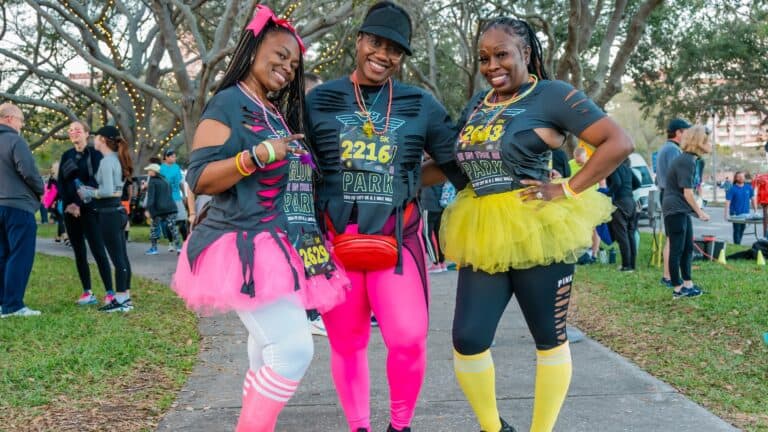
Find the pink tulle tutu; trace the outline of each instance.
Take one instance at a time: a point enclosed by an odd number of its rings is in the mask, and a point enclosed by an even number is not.
[[[343,269],[336,263],[337,270],[332,273],[330,279],[323,275],[317,276],[307,279],[303,268],[303,262],[285,237],[281,235],[281,239],[290,256],[289,262],[280,247],[268,232],[262,232],[254,237],[254,259],[253,268],[255,297],[240,292],[244,281],[241,263],[236,245],[236,232],[225,234],[203,250],[197,259],[194,271],[190,267],[187,255],[187,243],[183,246],[172,282],[171,287],[186,303],[189,308],[204,314],[222,313],[233,310],[244,311],[254,310],[281,297],[296,292],[307,309],[317,309],[322,313],[344,301],[350,283]],[[295,283],[291,267],[295,268],[299,277],[299,290],[295,292]]]

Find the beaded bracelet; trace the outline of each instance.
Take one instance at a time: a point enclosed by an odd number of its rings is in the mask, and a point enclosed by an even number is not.
[[[574,191],[570,186],[568,181],[565,182],[561,183],[562,187],[565,197],[569,199],[578,197],[580,195]]]

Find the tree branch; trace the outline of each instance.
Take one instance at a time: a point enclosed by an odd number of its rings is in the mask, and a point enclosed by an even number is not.
[[[121,80],[132,84],[142,91],[157,99],[166,109],[175,115],[181,115],[178,106],[162,92],[155,88],[147,85],[139,79],[97,58],[89,52],[83,49],[82,45],[71,36],[51,15],[46,12],[35,2],[30,2],[33,8],[51,25],[52,25],[62,39],[66,40],[71,47],[82,56],[84,60],[118,80]]]
[[[347,0],[333,11],[321,17],[315,19],[309,22],[305,25],[300,26],[296,29],[301,35],[307,46],[324,34],[326,30],[342,21],[352,15],[355,9],[354,1]]]
[[[618,32],[619,27],[627,5],[627,0],[615,0],[613,13],[609,22],[600,48],[596,70],[591,82],[587,87],[586,95],[591,97],[595,96],[602,87],[607,73],[609,69],[610,51]]]
[[[632,20],[625,40],[614,60],[609,77],[605,86],[597,95],[594,99],[597,104],[602,107],[615,95],[621,91],[621,78],[625,72],[627,63],[634,52],[645,30],[647,19],[653,11],[663,3],[663,0],[646,0],[639,8]]]

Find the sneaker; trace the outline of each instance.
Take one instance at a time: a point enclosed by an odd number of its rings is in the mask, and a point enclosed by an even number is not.
[[[169,245],[168,250],[169,254],[170,253],[176,252],[176,250],[174,246],[173,245]]]
[[[428,273],[439,273],[444,271],[441,266],[442,265],[436,264],[430,264],[427,268]]]
[[[411,428],[410,427],[406,427],[400,430],[396,429],[390,424],[387,429],[387,432],[411,432]]]
[[[596,259],[588,253],[585,253],[581,255],[577,261],[578,266],[579,265],[587,265],[592,264],[596,262]]]
[[[41,312],[37,310],[33,310],[27,307],[24,307],[12,313],[4,314],[0,315],[0,318],[5,318],[17,316],[20,317],[24,317],[37,316],[41,315]]]
[[[117,312],[127,312],[133,309],[132,301],[129,299],[122,303],[117,302],[114,298],[111,303],[101,307],[99,311],[108,313]]]
[[[635,271],[635,269],[630,267],[620,267],[619,270],[620,272],[631,273]]]
[[[96,304],[98,303],[98,299],[90,292],[84,292],[79,298],[75,303],[82,306]]]
[[[701,290],[695,287],[682,287],[678,293],[677,291],[673,292],[673,299],[676,299],[686,297],[696,297],[702,295],[703,293]]]
[[[322,318],[318,315],[315,319],[310,319],[309,322],[310,326],[310,330],[312,335],[325,336],[327,337],[327,331],[323,322]]]
[[[144,253],[147,255],[156,255],[159,253],[157,247],[155,246],[151,247]]]
[[[500,432],[516,432],[516,431],[513,427],[509,425],[501,418],[500,417],[501,427],[499,431]],[[486,431],[482,431],[480,432],[484,432]]]
[[[111,303],[115,298],[114,294],[110,292],[108,292],[105,297],[103,303],[105,305],[107,305]]]
[[[660,279],[660,283],[666,287],[669,288],[674,288],[674,286],[671,280],[663,277]]]
[[[377,320],[375,316],[371,316],[371,327],[379,327],[378,321]]]

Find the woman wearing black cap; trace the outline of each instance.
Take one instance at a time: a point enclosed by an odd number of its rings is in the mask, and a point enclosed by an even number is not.
[[[127,143],[121,136],[117,128],[113,126],[105,126],[96,131],[94,141],[95,147],[103,156],[95,176],[98,187],[94,188],[83,185],[78,186],[78,194],[84,202],[92,202],[98,217],[98,226],[106,249],[115,268],[115,280],[116,294],[105,301],[105,305],[98,310],[106,312],[126,312],[134,309],[130,297],[130,286],[131,270],[127,252],[124,228],[129,219],[121,202],[121,198],[125,180],[131,178],[133,167]]]
[[[98,225],[98,217],[91,202],[85,202],[78,196],[76,183],[97,188],[95,175],[102,159],[102,154],[89,146],[87,141],[90,130],[85,122],[77,120],[72,122],[68,129],[68,136],[74,147],[62,153],[59,165],[59,171],[57,180],[64,213],[64,221],[68,237],[75,256],[75,261],[83,292],[76,303],[80,305],[89,305],[98,303],[96,296],[92,293],[91,286],[90,268],[88,262],[88,249],[90,249],[106,291],[105,303],[109,304],[114,293],[110,265]]]
[[[423,249],[419,238],[420,212],[414,209],[420,183],[422,155],[425,150],[447,174],[460,174],[450,180],[460,188],[465,184],[452,155],[456,130],[443,106],[427,91],[392,80],[392,76],[400,69],[405,55],[410,55],[411,20],[404,10],[390,2],[380,2],[370,8],[356,38],[356,68],[351,74],[316,87],[307,97],[307,136],[316,153],[323,176],[318,185],[318,209],[326,218],[326,233],[333,243],[335,251],[347,270],[353,285],[346,302],[323,315],[332,349],[332,371],[338,394],[351,430],[355,432],[370,430],[369,373],[367,359],[371,311],[376,315],[388,351],[387,372],[390,388],[391,431],[408,431],[425,374],[429,295]]]

